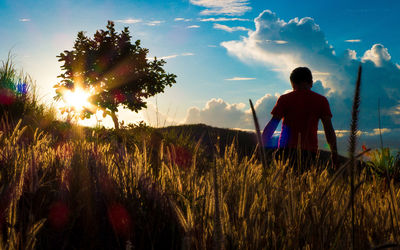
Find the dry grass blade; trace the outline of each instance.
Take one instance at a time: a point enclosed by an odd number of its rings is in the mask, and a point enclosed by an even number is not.
[[[400,245],[396,243],[386,243],[381,245],[371,248],[373,249],[371,250],[387,249],[397,248],[400,247]]]
[[[267,163],[263,145],[261,137],[261,134],[258,119],[252,102],[251,99],[249,99],[250,105],[252,112],[254,122],[256,131],[257,140],[258,144],[258,148],[261,160],[263,166],[264,174],[264,178],[265,176],[267,167]]]
[[[219,195],[220,192],[218,182],[217,163],[215,163],[213,167],[213,176],[214,196],[214,234],[213,245],[213,249],[217,250],[222,249],[223,243],[222,227],[221,218],[220,206]]]
[[[329,183],[326,187],[320,199],[321,201],[329,191],[331,187],[332,187],[334,183],[340,175],[341,174],[342,174],[345,169],[349,166],[350,160],[349,160],[339,168],[335,173],[331,179]],[[371,149],[368,149],[355,156],[355,159],[357,159],[359,158],[366,153],[371,151]]]
[[[356,84],[354,96],[353,100],[352,113],[349,142],[349,153],[351,174],[350,179],[351,177],[351,190],[350,194],[352,217],[352,247],[354,250],[355,236],[355,231],[354,227],[355,221],[354,216],[354,192],[355,194],[354,185],[355,159],[354,155],[356,146],[358,126],[359,114],[359,108],[361,100],[360,93],[361,77],[362,68],[360,64],[358,71],[358,74]]]

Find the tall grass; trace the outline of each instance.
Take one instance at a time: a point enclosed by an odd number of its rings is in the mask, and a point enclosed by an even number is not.
[[[3,129],[15,126],[17,122],[21,119],[23,124],[29,124],[35,128],[39,127],[45,129],[49,127],[52,122],[56,120],[55,109],[39,102],[39,100],[36,89],[36,84],[30,76],[22,71],[18,71],[13,61],[13,57],[10,52],[6,60],[1,61],[0,72],[0,119]]]
[[[161,142],[156,155],[152,151],[152,145],[146,140],[130,149],[122,144],[84,139],[65,140],[62,144],[55,145],[52,136],[37,130],[33,141],[26,142],[22,138],[27,129],[19,125],[10,133],[2,133],[0,140],[0,183],[2,211],[1,224],[1,241],[4,247],[14,246],[47,249],[61,246],[65,248],[124,248],[128,246],[141,249],[171,248],[204,249],[214,247],[232,249],[294,248],[343,249],[352,245],[352,220],[347,214],[351,189],[341,177],[332,182],[327,170],[317,171],[317,166],[313,166],[311,170],[300,175],[289,168],[286,162],[276,161],[268,168],[266,177],[262,178],[263,168],[256,156],[239,158],[235,145],[228,146],[222,155],[216,154],[208,169],[199,170],[196,164],[198,156],[195,149],[189,169],[173,158],[174,145]],[[396,190],[392,195],[383,179],[372,176],[370,181],[356,187],[354,222],[356,247],[369,248],[397,240],[399,235],[397,210],[400,192]],[[220,208],[220,220],[215,220],[216,208]],[[216,233],[220,226],[221,235],[215,238]],[[362,171],[361,178],[366,179],[366,172]],[[215,244],[215,239],[224,239]]]
[[[353,101],[351,121],[350,129],[349,144],[349,150],[348,148],[349,153],[350,165],[350,180],[351,191],[350,195],[351,207],[352,229],[352,249],[355,249],[356,245],[355,244],[355,216],[354,214],[355,210],[354,206],[355,184],[355,150],[357,141],[357,137],[359,116],[359,108],[361,100],[361,95],[360,91],[361,87],[361,78],[362,68],[360,64],[358,71],[357,79],[355,87],[355,91]]]

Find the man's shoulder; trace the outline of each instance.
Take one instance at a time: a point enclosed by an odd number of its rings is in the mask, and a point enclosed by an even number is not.
[[[311,90],[310,89],[310,93],[317,98],[323,99],[327,99],[325,96],[315,92]]]
[[[325,96],[315,92],[311,90],[307,90],[309,91],[292,91],[284,94],[279,97],[283,100],[291,100],[293,97],[294,99],[301,98],[310,98],[310,97],[315,100],[322,101],[328,100],[327,99]]]
[[[287,93],[281,95],[280,98],[289,98],[295,94],[295,91],[291,91]]]

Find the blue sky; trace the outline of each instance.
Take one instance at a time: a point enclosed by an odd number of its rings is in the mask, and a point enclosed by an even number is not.
[[[254,101],[263,127],[270,117],[269,113],[279,95],[291,89],[288,79],[290,71],[297,66],[309,66],[314,73],[315,91],[327,95],[332,109],[334,126],[340,136],[345,137],[349,126],[350,108],[357,66],[362,63],[364,70],[362,92],[361,119],[362,143],[374,146],[377,142],[377,129],[378,125],[377,104],[379,98],[382,109],[382,123],[384,140],[390,147],[400,148],[400,68],[400,31],[397,27],[400,1],[292,1],[284,0],[274,1],[228,0],[120,1],[0,1],[0,59],[5,59],[10,49],[14,55],[16,64],[35,79],[44,102],[51,103],[54,92],[52,86],[58,81],[57,77],[61,72],[56,56],[64,50],[71,49],[77,33],[82,30],[91,36],[98,29],[104,29],[108,20],[114,20],[118,31],[128,25],[134,40],[140,39],[143,47],[150,49],[150,56],[165,58],[167,71],[178,75],[177,84],[149,101],[149,108],[137,114],[125,111],[120,111],[120,117],[129,123],[141,119],[153,125],[157,124],[156,105],[158,109],[158,124],[205,123],[221,127],[252,129],[248,101],[249,97]],[[111,118],[103,121],[107,125],[112,125]],[[94,124],[94,120],[85,123]]]

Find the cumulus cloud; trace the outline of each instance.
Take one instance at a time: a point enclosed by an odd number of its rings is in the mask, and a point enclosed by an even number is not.
[[[218,18],[204,18],[199,20],[202,22],[217,22],[234,21],[251,21],[250,19],[238,18],[231,18],[222,17]]]
[[[19,21],[22,22],[29,22],[32,20],[28,18],[20,18]]]
[[[366,51],[363,56],[362,59],[363,62],[370,61],[372,61],[377,67],[381,67],[385,65],[383,64],[389,64],[389,65],[393,62],[390,62],[391,58],[387,48],[380,44],[375,44],[371,49]]]
[[[257,78],[240,77],[232,77],[234,78],[229,78],[224,80],[234,81],[238,81],[249,80],[253,80]]]
[[[287,21],[282,20],[273,12],[265,10],[255,20],[255,31],[250,31],[247,36],[239,40],[222,42],[221,46],[225,47],[229,54],[238,58],[244,62],[260,63],[271,69],[275,70],[286,79],[295,67],[304,66],[311,67],[318,92],[328,96],[334,116],[334,124],[339,129],[346,129],[349,125],[350,113],[355,80],[359,64],[363,65],[361,111],[360,117],[362,129],[370,130],[377,127],[377,104],[379,99],[381,103],[382,124],[390,128],[395,126],[396,121],[400,121],[400,114],[396,113],[400,96],[400,69],[392,60],[388,49],[381,44],[375,44],[359,58],[354,50],[347,50],[338,55],[332,46],[328,42],[323,32],[315,21],[311,17],[297,18]]]
[[[188,110],[186,118],[184,122],[189,124],[202,123],[206,123],[210,125],[219,127],[236,128],[247,128],[249,122],[248,117],[243,109],[245,105],[240,103],[238,104],[230,104],[226,102],[221,99],[212,99],[207,102],[204,108],[200,109],[196,107],[193,107]]]
[[[215,23],[213,26],[213,28],[222,30],[232,33],[230,32],[239,31],[250,31],[250,29],[243,27],[240,26],[236,27],[230,27],[228,26]]]
[[[192,29],[199,28],[201,27],[198,25],[190,25],[192,26],[187,26],[188,29]]]
[[[199,14],[206,15],[242,15],[246,12],[251,10],[251,7],[249,5],[249,1],[247,0],[190,0],[191,3],[195,5],[205,7],[206,9],[200,12],[202,13]]]
[[[115,21],[115,22],[120,23],[129,24],[133,24],[142,22],[142,20],[140,19],[136,19],[128,18],[126,19],[120,19]]]
[[[188,110],[184,123],[190,124],[201,123],[205,123],[213,126],[230,128],[253,129],[253,123],[251,111],[248,107],[246,110],[246,104],[242,103],[231,104],[221,99],[217,99],[213,98],[207,102],[204,108],[193,107]],[[273,107],[279,95],[273,95],[267,94],[255,102],[254,106],[259,118],[260,124],[266,124],[270,111]]]

